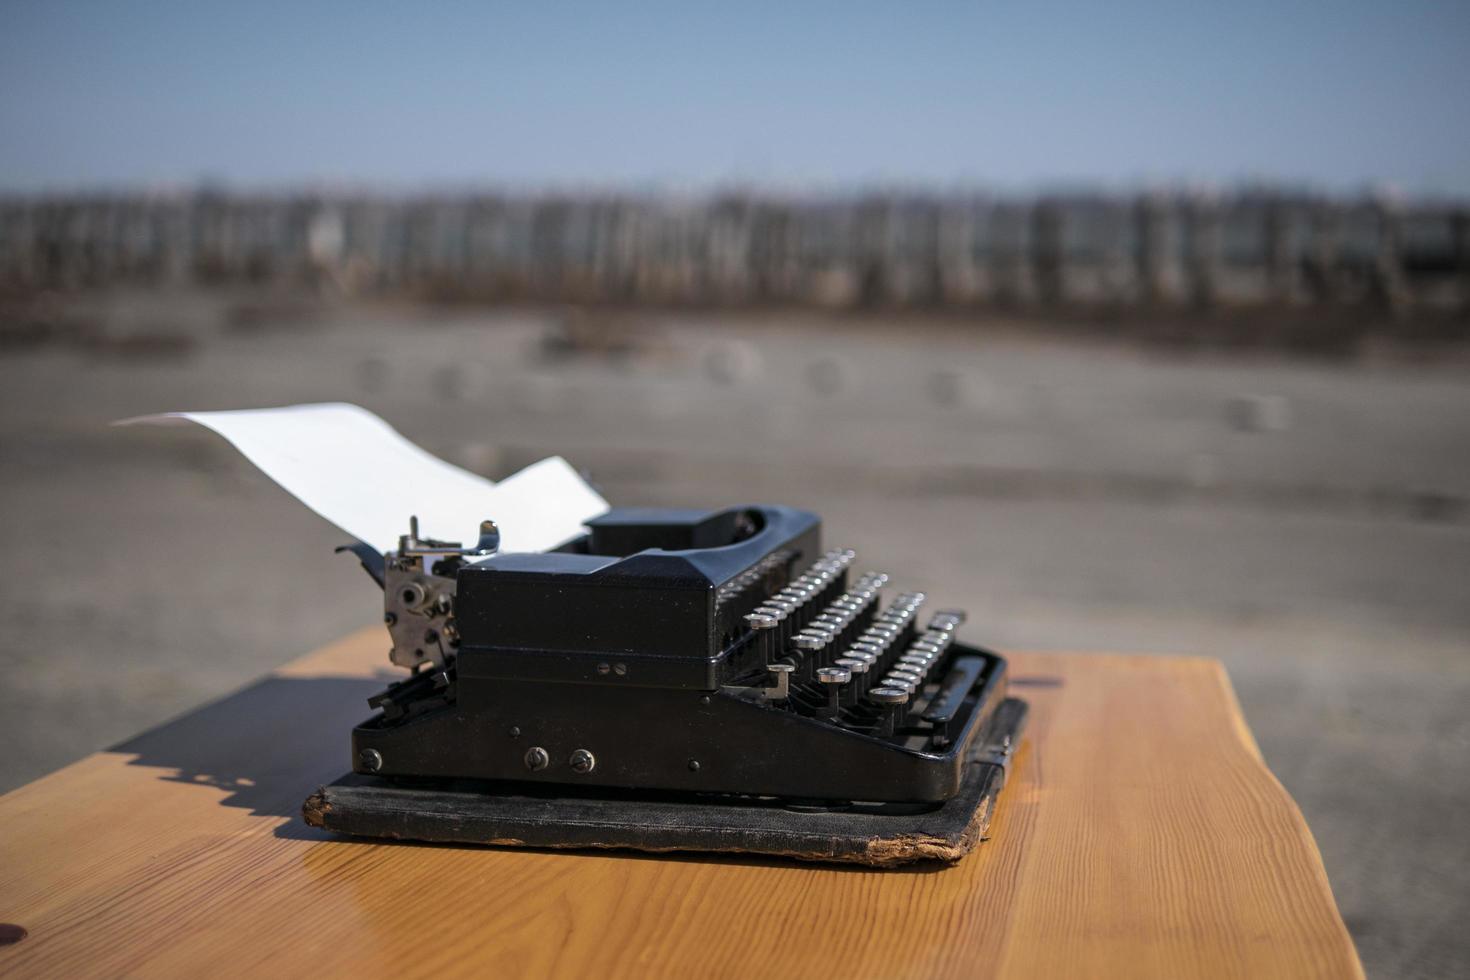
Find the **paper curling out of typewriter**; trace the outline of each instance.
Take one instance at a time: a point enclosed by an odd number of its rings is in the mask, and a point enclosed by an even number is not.
[[[923,592],[901,591],[847,549],[824,547],[816,514],[774,505],[705,511],[616,508],[586,522],[586,532],[555,551],[502,554],[495,525],[487,520],[473,545],[421,539],[415,524],[386,555],[362,544],[351,547],[383,590],[392,663],[411,672],[368,701],[376,713],[351,731],[353,773],[309,797],[303,810],[309,823],[351,835],[532,846],[728,851],[883,865],[962,857],[985,832],[1025,717],[1025,703],[1006,696],[1006,661],[958,639],[964,612],[930,609]]]

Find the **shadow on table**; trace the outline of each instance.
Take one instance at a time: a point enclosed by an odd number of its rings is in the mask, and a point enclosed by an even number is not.
[[[253,815],[289,817],[296,830],[314,837],[322,837],[300,823],[301,802],[314,790],[350,769],[350,730],[371,714],[365,700],[383,689],[384,679],[269,677],[224,698],[112,747],[109,751],[137,756],[128,764],[166,770],[161,779],[226,791],[220,805],[249,809]]]

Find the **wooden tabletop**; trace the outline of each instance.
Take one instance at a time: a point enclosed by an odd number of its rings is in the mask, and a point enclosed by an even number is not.
[[[0,798],[0,920],[29,934],[0,950],[0,976],[32,976],[575,976],[1026,977],[1361,976],[1358,959],[1336,908],[1312,836],[1296,807],[1262,761],[1219,663],[1204,659],[1072,654],[1013,654],[1014,693],[1031,701],[1032,717],[987,841],[954,867],[883,871],[719,857],[521,851],[337,840],[304,826],[298,813],[303,797],[348,768],[348,733],[386,677],[387,638],[373,628],[307,657],[230,697]]]

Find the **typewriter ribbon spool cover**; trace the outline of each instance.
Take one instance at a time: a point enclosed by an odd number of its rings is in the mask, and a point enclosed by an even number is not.
[[[363,408],[333,404],[237,412],[173,413],[129,422],[194,422],[219,432],[286,489],[353,537],[350,549],[381,588],[392,664],[409,672],[368,701],[372,714],[350,732],[354,772],[310,795],[302,810],[308,823],[351,836],[520,846],[736,852],[885,866],[960,858],[983,837],[1024,723],[1025,703],[1007,696],[1005,660],[959,639],[963,611],[931,608],[925,593],[892,589],[888,576],[859,564],[854,551],[824,545],[817,514],[764,504],[711,510],[609,507],[559,456],[544,460],[497,484],[432,457]]]

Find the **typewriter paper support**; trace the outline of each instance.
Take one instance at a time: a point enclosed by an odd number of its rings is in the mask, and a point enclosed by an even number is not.
[[[785,507],[753,506],[712,511],[617,508],[587,522],[587,533],[548,553],[499,554],[494,523],[486,522],[474,547],[419,539],[415,527],[387,554],[352,548],[385,591],[385,619],[394,644],[389,659],[413,672],[369,701],[376,714],[352,730],[354,773],[312,795],[302,808],[308,824],[355,836],[519,846],[734,852],[883,866],[961,858],[984,835],[1025,720],[1025,702],[1007,697],[1004,659],[956,640],[963,612],[925,613],[922,592],[884,597],[887,575],[855,572],[853,551],[822,549],[817,515]]]

